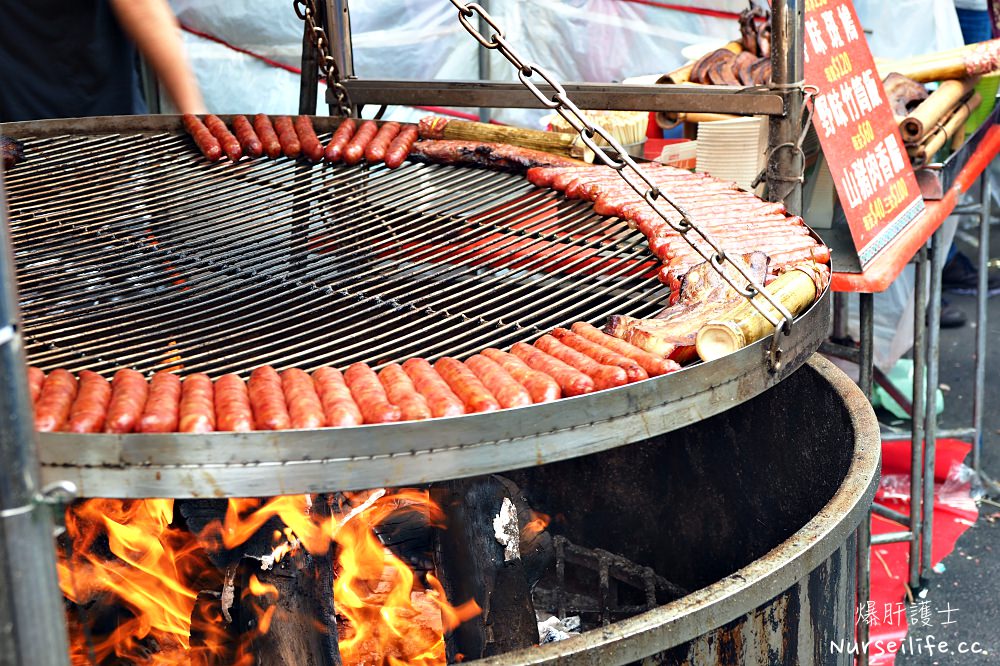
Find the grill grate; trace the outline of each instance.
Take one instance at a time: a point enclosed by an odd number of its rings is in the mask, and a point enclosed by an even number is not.
[[[94,370],[106,374],[125,366],[145,372],[183,368],[184,372],[247,373],[260,364],[308,369],[364,361],[377,365],[412,357],[464,356],[490,345],[505,346],[577,320],[599,322],[612,312],[647,317],[662,307],[666,291],[655,279],[655,266],[641,234],[619,220],[595,216],[589,204],[536,188],[518,175],[438,165],[410,164],[392,171],[380,166],[311,166],[285,159],[206,164],[186,136],[165,132],[129,135],[67,136],[26,140],[30,159],[9,172],[6,182],[28,358],[43,369]]]

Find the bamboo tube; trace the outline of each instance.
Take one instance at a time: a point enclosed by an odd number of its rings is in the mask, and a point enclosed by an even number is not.
[[[592,162],[594,158],[593,152],[586,148],[578,134],[552,132],[492,124],[433,117],[430,122],[420,122],[420,138],[479,141],[503,143],[581,159],[587,162]]]
[[[950,140],[963,130],[965,124],[974,109],[978,107],[981,102],[981,98],[978,92],[974,93],[946,119],[943,124],[939,124],[914,150],[907,149],[914,167],[918,168],[924,165]]]
[[[701,326],[696,336],[696,350],[702,360],[711,361],[736,351],[773,333],[774,328],[749,300],[736,306],[727,316],[725,320],[712,320]],[[794,317],[799,315],[813,303],[818,295],[817,277],[809,274],[806,269],[795,268],[777,277],[768,287],[768,291],[784,305]],[[780,319],[778,313],[761,295],[754,297],[754,303],[761,305],[771,316]]]
[[[881,63],[878,68],[879,75],[883,78],[891,72],[896,72],[922,83],[965,78],[1000,71],[1000,39],[995,39],[950,50],[897,61]]]
[[[900,127],[903,140],[907,143],[921,143],[928,133],[944,118],[955,109],[970,92],[979,81],[979,76],[959,80],[951,80],[943,81],[937,89],[901,122]]]
[[[663,75],[655,82],[658,84],[679,84],[688,83],[692,69],[697,60],[695,60],[673,71]],[[732,51],[733,53],[738,54],[744,50],[741,42],[737,41],[730,41],[721,48]]]
[[[704,113],[664,112],[657,112],[655,118],[658,126],[664,129],[671,129],[682,123],[694,123],[724,121],[738,119],[740,116],[726,114]]]

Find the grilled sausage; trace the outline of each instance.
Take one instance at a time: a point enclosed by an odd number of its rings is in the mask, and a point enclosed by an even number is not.
[[[179,408],[179,431],[186,433],[205,433],[214,431],[216,420],[215,416],[214,389],[212,381],[205,373],[195,373],[185,378],[182,383],[182,390]]]
[[[363,416],[365,423],[384,423],[398,421],[402,418],[402,413],[400,408],[390,403],[383,387],[374,371],[367,365],[363,363],[354,363],[344,373],[344,379],[351,393]]]
[[[147,401],[139,421],[138,431],[145,433],[158,433],[175,432],[178,426],[180,397],[182,391],[180,378],[173,374],[165,371],[160,371],[154,374],[150,382]]]
[[[533,369],[518,357],[494,348],[488,348],[481,351],[482,355],[496,362],[512,377],[527,390],[534,403],[542,403],[559,399],[562,394],[559,384],[551,376]]]
[[[363,423],[363,416],[343,378],[342,374],[336,369],[328,367],[322,367],[313,372],[312,378],[322,405],[327,426],[355,426]]]
[[[589,357],[601,365],[620,367],[625,371],[628,383],[650,378],[648,373],[637,363],[633,360],[587,339],[564,328],[557,328],[552,331],[551,335],[564,344]]]
[[[311,120],[309,116],[299,115],[294,120],[294,128],[300,143],[302,155],[312,162],[317,162],[322,160],[324,156],[324,148],[319,140],[317,136]]]
[[[184,114],[182,118],[185,128],[195,142],[197,146],[204,156],[210,161],[215,162],[222,158],[222,148],[219,142],[212,134],[201,120],[192,114]]]
[[[73,375],[64,369],[52,370],[45,379],[35,409],[34,421],[36,430],[42,432],[53,432],[61,428],[67,419],[78,390],[77,381]]]
[[[348,143],[343,152],[343,162],[349,165],[355,165],[361,162],[368,145],[378,132],[378,126],[376,122],[371,120],[365,120],[360,125],[357,131]]]
[[[289,116],[276,116],[273,122],[274,129],[276,133],[282,149],[283,154],[287,157],[294,159],[301,155],[301,145],[292,120]]]
[[[215,393],[216,429],[222,431],[249,432],[254,429],[253,413],[246,384],[240,376],[234,373],[221,376],[216,380],[214,389]]]
[[[560,342],[550,335],[544,335],[535,342],[535,346],[542,351],[585,373],[593,379],[597,389],[613,388],[628,383],[627,373],[620,367],[604,365]]]
[[[432,414],[426,400],[416,389],[412,381],[399,364],[392,363],[386,366],[379,373],[379,379],[390,402],[400,408],[403,420],[420,420],[432,418]]]
[[[261,141],[250,122],[245,115],[235,115],[232,120],[234,133],[242,149],[243,153],[252,158],[260,157],[263,153],[263,146]]]
[[[33,405],[37,402],[39,396],[45,379],[45,374],[41,369],[34,366],[29,366],[27,370],[27,375],[30,399]]]
[[[573,332],[582,337],[635,361],[644,369],[649,376],[657,376],[678,370],[680,367],[676,362],[661,358],[620,339],[606,334],[590,324],[578,322],[571,327]]]
[[[434,364],[434,368],[437,372],[447,383],[452,390],[464,403],[469,412],[491,412],[500,409],[500,404],[495,397],[477,376],[456,358],[444,357],[437,360]]]
[[[354,119],[347,118],[338,126],[324,152],[324,160],[335,163],[340,162],[343,158],[344,149],[354,135],[357,125]]]
[[[238,161],[242,156],[242,150],[239,142],[220,118],[213,114],[207,114],[204,119],[205,125],[216,139],[219,141],[223,151],[232,162]]]
[[[405,161],[418,137],[418,131],[416,126],[408,124],[403,126],[399,133],[392,141],[385,155],[384,162],[387,168],[393,169],[398,167]]]
[[[532,404],[533,400],[529,392],[495,361],[481,354],[476,354],[465,361],[465,365],[477,376],[498,401],[501,407],[506,408],[525,406]]]
[[[374,138],[370,141],[365,150],[365,160],[372,163],[382,162],[393,139],[395,139],[400,130],[400,123],[390,121],[383,124],[379,129]]]
[[[253,125],[255,131],[262,144],[264,152],[270,159],[275,159],[282,154],[282,146],[269,117],[265,114],[256,114],[254,118]]]
[[[291,368],[281,372],[281,381],[289,413],[292,428],[318,428],[325,426],[325,420],[323,407],[311,377],[303,370],[296,368]]]
[[[281,378],[272,366],[261,366],[251,373],[248,384],[248,391],[255,422],[259,428],[271,430],[281,430],[290,428],[290,419],[283,391]]]
[[[143,374],[131,369],[121,369],[115,373],[111,383],[111,397],[104,428],[106,432],[119,434],[134,432],[141,417],[146,403],[149,390],[148,384]]]
[[[402,364],[402,368],[413,382],[415,388],[426,400],[433,416],[438,417],[457,416],[465,413],[465,407],[462,401],[427,361],[421,358],[410,358]]]
[[[595,390],[595,382],[591,377],[575,368],[529,344],[520,342],[514,344],[511,349],[511,353],[525,362],[528,366],[553,378],[559,385],[564,396],[574,396],[589,393]]]
[[[79,375],[79,386],[77,396],[72,406],[68,419],[67,431],[78,433],[95,433],[100,431],[104,424],[107,414],[112,391],[110,384],[105,378],[94,372],[87,370],[82,370]]]

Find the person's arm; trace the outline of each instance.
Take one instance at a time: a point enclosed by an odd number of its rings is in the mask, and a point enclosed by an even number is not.
[[[195,77],[185,56],[181,39],[177,29],[177,22],[166,0],[110,0],[110,5],[125,33],[131,38],[166,90],[170,98],[180,113],[206,113],[206,108]]]

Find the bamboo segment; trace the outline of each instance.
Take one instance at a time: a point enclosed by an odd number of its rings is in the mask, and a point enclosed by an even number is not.
[[[724,320],[720,319],[710,321],[700,327],[696,339],[696,350],[702,360],[711,361],[736,351],[773,333],[775,329],[750,301],[743,301],[729,312]],[[794,317],[801,314],[814,302],[818,295],[818,285],[815,277],[802,269],[796,268],[777,277],[768,287],[768,291],[784,305]],[[772,316],[781,319],[776,310],[759,294],[753,300]]]
[[[965,98],[979,81],[979,76],[958,80],[951,80],[943,81],[937,89],[901,122],[900,128],[904,142],[909,143],[920,143],[940,121],[953,111],[956,106]]]
[[[978,92],[974,92],[971,96],[948,117],[943,124],[940,124],[924,138],[924,142],[911,149],[908,147],[912,164],[916,168],[923,166],[950,140],[964,130],[964,126],[973,110],[977,108],[981,102],[981,98]]]
[[[879,63],[879,75],[883,78],[891,72],[896,72],[921,83],[965,78],[1000,71],[1000,39],[995,39],[954,49],[896,61]]]
[[[593,152],[587,149],[578,134],[554,132],[443,118],[425,118],[420,124],[420,137],[426,139],[444,139],[478,141],[503,143],[581,159],[587,162],[592,162],[594,158]]]

